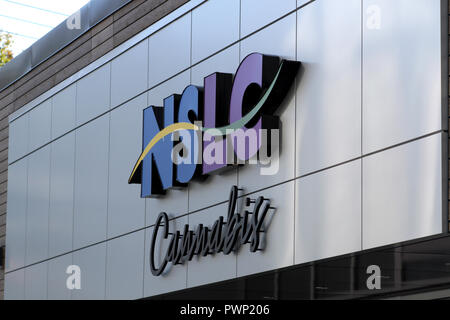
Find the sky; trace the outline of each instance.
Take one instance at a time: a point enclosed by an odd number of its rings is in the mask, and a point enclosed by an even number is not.
[[[79,9],[89,2],[89,0],[0,0],[0,32],[5,31],[13,34],[13,50],[14,56],[16,56],[33,44],[37,40],[43,36]]]

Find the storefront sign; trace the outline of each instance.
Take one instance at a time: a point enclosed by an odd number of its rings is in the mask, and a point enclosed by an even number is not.
[[[270,141],[263,141],[268,131],[279,129],[279,119],[275,114],[293,84],[300,66],[300,62],[284,60],[280,62],[280,58],[256,53],[252,53],[243,60],[234,77],[230,74],[214,73],[204,79],[204,89],[191,85],[186,87],[182,95],[175,94],[164,99],[164,107],[152,106],[144,110],[143,135],[143,151],[132,171],[128,183],[141,184],[141,197],[152,197],[164,195],[168,188],[185,186],[194,178],[213,173],[232,165],[241,164],[260,155],[262,148],[270,155],[271,150]]]
[[[222,216],[216,220],[211,229],[200,224],[196,227],[195,231],[191,230],[189,224],[185,225],[183,231],[169,232],[169,218],[167,214],[163,212],[158,217],[152,234],[150,252],[150,263],[151,271],[154,276],[158,276],[163,273],[168,263],[172,263],[173,265],[182,264],[187,261],[191,261],[194,256],[203,257],[220,253],[221,252],[226,255],[238,250],[242,245],[250,244],[250,252],[255,252],[261,249],[261,233],[264,233],[267,226],[264,222],[269,210],[274,209],[270,205],[270,200],[260,197],[254,200],[247,198],[245,200],[249,206],[253,202],[253,211],[245,211],[242,215],[236,211],[238,196],[238,188],[234,185],[231,190],[228,206],[227,219]],[[156,245],[158,238],[162,241],[168,241],[167,249],[164,257],[160,263],[157,263],[156,254]]]

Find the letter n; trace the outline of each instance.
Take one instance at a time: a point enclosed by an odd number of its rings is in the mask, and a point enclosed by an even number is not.
[[[178,185],[175,179],[175,167],[171,159],[171,155],[174,143],[170,134],[161,139],[150,151],[144,159],[142,163],[142,174],[141,197],[154,197],[165,194],[165,190]],[[152,106],[144,110],[143,137],[143,150],[152,139],[164,128],[174,123],[175,115],[178,111],[180,95],[172,95],[164,100],[164,108]]]

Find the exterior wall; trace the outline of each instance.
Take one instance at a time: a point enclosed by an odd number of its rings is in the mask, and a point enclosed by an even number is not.
[[[8,116],[45,92],[49,89],[60,83],[91,63],[120,45],[124,42],[188,1],[189,0],[134,0],[107,18],[69,45],[61,50],[10,86],[0,92],[0,247],[5,246],[6,232],[6,223],[8,160],[8,137],[9,131]],[[0,269],[0,300],[4,297],[4,270]]]
[[[447,137],[442,105],[440,0],[317,0],[313,1],[209,0],[66,87],[47,92],[41,104],[26,106],[12,117],[10,122],[6,278],[6,299],[39,298],[104,299],[145,297],[431,235],[442,233],[442,176],[443,142]],[[303,61],[303,68],[280,113],[283,126],[279,173],[262,178],[254,166],[241,167],[201,183],[192,182],[187,189],[171,191],[162,199],[139,199],[140,187],[127,185],[127,178],[141,150],[142,110],[149,105],[161,105],[163,99],[190,84],[202,85],[202,78],[216,71],[234,73],[240,62],[252,51]],[[209,257],[172,268],[169,274],[158,278],[151,275],[148,263],[149,240],[157,214],[164,210],[174,218],[172,224],[180,230],[184,224],[210,223],[225,212],[229,190],[232,185],[240,185],[247,194],[268,196],[277,209],[267,234],[267,246],[264,252],[250,254],[245,246],[237,255]],[[83,289],[69,293],[65,289],[65,269],[70,263],[81,266]],[[372,28],[368,9],[375,4],[382,10],[381,28]]]

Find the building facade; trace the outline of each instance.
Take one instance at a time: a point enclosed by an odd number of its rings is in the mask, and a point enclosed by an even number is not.
[[[232,0],[148,0],[118,1],[73,40],[42,61],[33,58],[27,71],[0,91],[3,161],[1,205],[2,244],[6,241],[4,293],[6,299],[127,299],[193,297],[270,298],[333,298],[407,295],[403,289],[422,290],[427,285],[445,286],[450,280],[447,262],[410,255],[414,247],[423,257],[432,247],[437,257],[447,250],[448,210],[448,2],[439,0]],[[169,133],[151,149],[152,139],[177,123],[193,123],[192,113],[206,122],[211,111],[215,127],[229,127],[245,118],[253,105],[263,107],[241,127],[251,128],[255,119],[277,119],[278,138],[269,148],[280,157],[271,159],[270,165],[256,164],[228,165],[228,170],[183,176],[193,167],[171,164],[162,144],[170,146],[175,131]],[[367,280],[380,271],[381,288],[371,288]],[[296,61],[301,63],[291,82],[287,81]],[[237,248],[245,229],[250,237]],[[199,225],[209,228],[201,241]],[[238,117],[234,118],[234,98],[238,103]],[[87,13],[85,8],[80,13],[82,26]],[[276,74],[273,59],[282,63]],[[206,160],[194,169],[205,171]],[[184,229],[188,224],[192,239]],[[255,209],[260,199],[262,210]],[[189,257],[189,242],[194,253]]]

